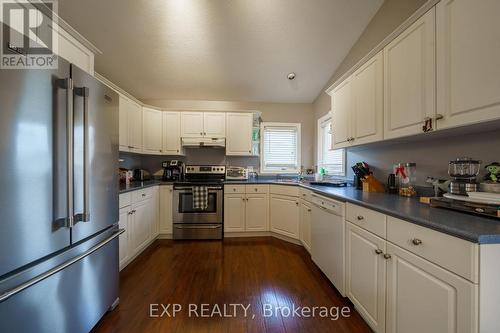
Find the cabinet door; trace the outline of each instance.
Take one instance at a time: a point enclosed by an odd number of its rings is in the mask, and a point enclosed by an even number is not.
[[[271,231],[296,239],[299,239],[299,205],[298,198],[279,195],[271,195],[270,204],[270,219]]]
[[[224,230],[227,232],[240,232],[245,231],[245,194],[229,194],[224,196]]]
[[[204,131],[203,129],[204,136],[212,138],[222,138],[226,136],[226,117],[225,113],[219,112],[203,112],[203,123]]]
[[[130,102],[128,110],[128,130],[130,151],[137,152],[142,152],[143,143],[142,130],[143,126],[142,111],[142,107],[136,103]]]
[[[478,286],[419,257],[387,242],[387,253],[391,256],[387,261],[387,301],[386,332],[391,333],[403,332],[408,333],[418,333],[422,332],[433,333],[464,333],[477,332],[478,327],[476,312],[478,308]]]
[[[162,138],[163,142],[162,145],[162,150],[163,154],[170,155],[181,155],[181,122],[180,117],[181,117],[179,112],[163,112],[163,133]]]
[[[129,257],[129,225],[128,223],[131,213],[130,207],[125,207],[119,210],[119,228],[126,231],[119,236],[119,263],[120,269],[124,268],[127,261]]]
[[[353,144],[363,144],[376,141],[383,139],[383,52],[381,51],[366,63],[353,74],[353,87],[352,91],[353,97],[353,105],[352,120],[353,124],[352,131]]]
[[[268,208],[269,202],[267,194],[246,194],[245,224],[245,231],[269,231],[268,222]]]
[[[162,111],[147,108],[143,108],[143,153],[160,154],[162,151]]]
[[[226,155],[243,156],[252,155],[252,136],[253,114],[249,113],[228,113],[226,116]]]
[[[152,188],[152,196],[148,203],[148,208],[150,212],[150,217],[149,215],[150,221],[150,240],[152,240],[156,239],[159,234],[159,188],[160,187],[156,186]]]
[[[204,132],[203,123],[203,112],[181,112],[181,137],[202,137]]]
[[[435,119],[435,13],[434,7],[414,23],[384,48],[384,138],[386,139],[422,133],[422,127],[426,118]]]
[[[346,294],[353,303],[358,311],[375,332],[385,333],[386,269],[386,261],[383,256],[385,252],[385,241],[382,239],[350,223],[347,223],[346,238]]]
[[[131,220],[132,227],[130,228],[131,232],[131,245],[130,247],[131,251],[130,255],[132,256],[140,252],[148,243],[150,239],[151,233],[150,229],[151,227],[151,218],[150,203],[151,199],[148,199],[135,204],[132,206],[133,210],[132,209],[133,214]]]
[[[159,207],[160,213],[159,232],[162,234],[172,234],[173,214],[172,206],[173,204],[173,186],[160,186],[160,200]]]
[[[438,128],[447,128],[500,118],[500,30],[499,25],[500,1],[494,0],[477,2],[466,0],[443,0],[437,4],[436,10],[437,62],[437,112],[444,117],[438,121]]]
[[[119,97],[119,151],[129,151],[128,132],[128,113],[129,101],[121,95]]]
[[[333,140],[332,145],[333,149],[343,148],[350,145],[350,141],[352,128],[352,117],[351,117],[353,110],[352,85],[352,76],[343,81],[338,87],[337,85],[332,94],[332,128],[333,132],[332,139]]]
[[[300,239],[303,245],[309,253],[311,249],[311,230],[312,210],[310,204],[305,201],[301,200],[300,209]]]

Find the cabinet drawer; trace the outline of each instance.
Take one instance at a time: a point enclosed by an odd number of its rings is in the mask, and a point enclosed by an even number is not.
[[[129,191],[128,193],[124,193],[119,195],[119,208],[122,208],[130,205],[132,201],[131,197],[131,193]]]
[[[245,193],[245,185],[224,185],[224,192],[225,194],[236,193]]]
[[[290,185],[271,185],[270,188],[270,192],[273,194],[284,195],[298,197],[299,195],[299,188],[298,186]]]
[[[152,187],[148,187],[150,188],[146,188],[131,192],[132,194],[132,200],[134,203],[149,199],[153,196],[154,188]]]
[[[346,211],[346,219],[350,222],[363,228],[383,238],[386,238],[386,215],[363,207],[348,203]]]
[[[303,189],[301,188],[299,191],[299,197],[304,200],[310,202],[311,202],[312,198],[311,196],[313,192],[309,190]]]
[[[247,194],[258,193],[268,193],[268,185],[246,185],[246,187],[245,189]]]
[[[478,259],[479,252],[478,245],[455,237],[420,226],[392,217],[388,217],[387,222],[387,240],[434,263],[443,267],[473,282],[478,283]]]

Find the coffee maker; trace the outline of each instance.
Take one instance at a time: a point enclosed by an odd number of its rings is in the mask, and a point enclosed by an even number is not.
[[[183,162],[178,160],[173,160],[169,161],[166,161],[162,162],[163,172],[162,180],[165,181],[178,181],[182,180],[184,175],[184,171]]]
[[[476,178],[480,170],[481,161],[472,159],[468,157],[462,157],[449,162],[448,170],[448,174],[453,178],[450,183],[449,188],[449,193],[456,195],[461,195],[466,196],[468,192],[477,192],[479,189],[479,185],[476,181]]]

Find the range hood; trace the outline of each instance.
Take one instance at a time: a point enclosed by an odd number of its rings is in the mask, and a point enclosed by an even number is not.
[[[214,148],[221,147],[221,148],[225,147],[225,138],[207,138],[203,137],[191,138],[182,137],[182,146],[185,147],[197,148],[204,147],[216,147]]]

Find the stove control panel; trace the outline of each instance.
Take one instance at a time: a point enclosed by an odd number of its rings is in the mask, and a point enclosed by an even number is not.
[[[185,168],[185,173],[188,174],[219,174],[224,175],[225,173],[225,166],[204,166],[186,165]]]

